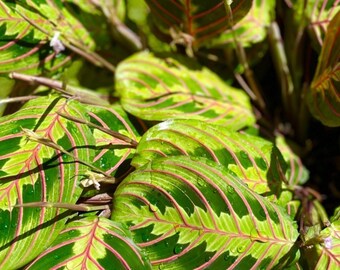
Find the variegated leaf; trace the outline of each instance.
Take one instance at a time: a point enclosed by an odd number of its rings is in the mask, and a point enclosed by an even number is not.
[[[39,207],[35,208],[17,207],[13,206],[34,202],[52,202],[75,203],[80,196],[81,190],[78,186],[78,182],[89,168],[78,161],[90,161],[94,154],[93,150],[86,146],[95,144],[90,128],[62,118],[56,112],[61,111],[77,117],[86,114],[83,108],[78,102],[72,101],[67,102],[62,98],[53,96],[44,97],[30,101],[18,112],[0,119],[0,225],[1,229],[0,238],[0,269],[15,269],[26,264],[47,248],[57,236],[65,223],[65,218],[70,214],[61,209]],[[54,143],[71,153],[73,157],[38,142],[33,139],[27,140],[28,133],[23,132],[23,128],[35,132],[36,136],[49,143]]]
[[[309,177],[309,172],[303,164],[299,156],[296,154],[294,152],[287,142],[287,140],[282,136],[280,136],[276,138],[276,145],[282,154],[285,160],[288,165],[287,167],[286,176],[287,180],[291,187],[292,187],[306,183]]]
[[[216,74],[194,62],[189,59],[178,57],[174,58],[168,57],[159,58],[148,52],[143,52],[132,56],[124,61],[118,66],[116,74],[116,88],[121,98],[124,109],[134,115],[146,120],[151,120],[162,121],[171,118],[180,118],[185,119],[192,118],[227,126],[231,129],[239,129],[246,126],[251,125],[255,122],[255,118],[251,110],[249,100],[245,93],[238,89],[231,87],[221,80]]]
[[[233,29],[234,33],[231,32],[231,30],[226,30],[220,35],[211,40],[209,40],[202,46],[209,48],[222,48],[226,46],[235,46],[234,38],[233,35],[236,35],[238,42],[244,47],[248,47],[254,44],[262,41],[266,38],[267,34],[267,28],[270,24],[274,17],[275,1],[273,0],[268,1],[262,0],[254,0],[251,8],[247,15],[234,25]]]
[[[112,174],[114,175],[121,164],[128,159],[131,159],[135,151],[134,146],[127,142],[119,138],[114,137],[103,132],[97,129],[93,129],[93,134],[96,141],[97,150],[93,162],[95,166],[102,169],[108,174]],[[87,106],[89,117],[90,115],[90,121],[95,124],[102,127],[119,133],[135,141],[139,141],[139,137],[138,133],[130,121],[127,115],[123,110],[119,104],[107,107],[103,106]]]
[[[242,180],[254,191],[267,197],[271,200],[283,205],[292,199],[292,193],[285,190],[283,175],[286,169],[286,164],[277,148],[271,143],[261,138],[249,135],[232,132],[227,128],[210,124],[196,120],[168,120],[157,125],[148,130],[143,136],[137,148],[136,154],[132,161],[132,165],[138,168],[157,158],[167,156],[176,156],[185,155],[193,158],[204,157],[223,165],[229,169],[232,173]]]
[[[307,12],[309,16],[309,24],[307,28],[312,39],[317,49],[321,49],[323,45],[324,40],[328,26],[333,17],[340,11],[340,0],[314,0],[312,1],[308,1],[309,8]]]
[[[92,216],[70,222],[48,249],[41,254],[29,265],[25,269],[35,270],[33,269],[61,269],[65,268],[74,270],[101,269],[151,269],[150,265],[146,258],[141,252],[131,238],[131,233],[120,224],[101,217]]]
[[[193,0],[185,1],[181,0],[169,1],[164,0],[160,1],[150,0],[146,0],[147,3],[153,16],[155,26],[163,33],[172,35],[175,43],[183,43],[190,46],[197,46],[204,41],[212,38],[226,30],[229,26],[230,15],[226,12],[224,0],[198,1]],[[235,1],[231,1],[231,7],[234,24],[235,23],[244,17],[250,9],[252,2],[251,0],[237,0]]]
[[[306,248],[306,254],[309,258],[308,262],[310,269],[327,269],[325,270],[340,269],[340,220],[336,220],[328,227],[323,230],[320,234],[318,238],[321,243],[310,246]]]
[[[33,74],[49,73],[55,71],[69,61],[70,57],[68,52],[63,53],[64,45],[62,43],[66,41],[74,45],[89,49],[94,49],[94,42],[87,31],[82,25],[67,9],[62,3],[53,1],[42,1],[33,0],[29,1],[0,1],[0,74],[14,71],[18,71]],[[54,46],[50,42],[54,40]]]
[[[340,54],[340,10],[329,24],[319,60],[318,67],[311,84],[311,88],[307,94],[308,104],[313,116],[319,120],[325,125],[334,127],[340,125],[340,64],[339,58]]]
[[[137,243],[147,254],[154,268],[169,269],[261,269],[285,268],[299,257],[299,252],[294,246],[298,233],[295,224],[281,207],[270,202],[247,187],[239,180],[230,174],[223,166],[202,158],[193,160],[188,157],[170,157],[157,159],[140,168],[128,176],[120,185],[114,195],[113,210],[113,220],[118,220],[127,224],[132,232]]]

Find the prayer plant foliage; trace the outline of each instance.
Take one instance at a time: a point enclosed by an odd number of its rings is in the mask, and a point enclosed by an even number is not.
[[[3,91],[12,95],[0,103],[7,104],[6,113],[0,119],[0,269],[277,269],[337,269],[340,264],[340,242],[339,207],[329,220],[314,190],[302,186],[310,176],[300,156],[296,154],[284,132],[261,132],[259,127],[271,125],[265,103],[257,84],[246,56],[261,48],[254,63],[265,53],[269,39],[282,94],[282,110],[288,119],[297,112],[298,102],[303,102],[302,109],[308,105],[312,114],[327,126],[339,126],[339,23],[338,1],[305,0],[305,7],[298,1],[205,1],[148,1],[131,1],[66,1],[36,0],[16,1],[0,1],[0,72]],[[292,32],[285,35],[289,39],[297,33],[309,34],[319,61],[307,88],[303,91],[298,87],[301,67],[292,50],[286,53],[280,39],[280,30],[274,22],[275,15],[290,19]],[[92,76],[100,86],[96,92],[84,78],[84,73]],[[232,82],[230,75],[235,75],[243,89]],[[233,69],[236,55],[242,68]],[[114,79],[112,83],[102,84],[107,75]],[[8,76],[18,82],[14,85],[7,82]],[[295,39],[298,52],[303,43]],[[21,106],[14,106],[18,101],[25,103]],[[292,63],[297,63],[295,75]]]

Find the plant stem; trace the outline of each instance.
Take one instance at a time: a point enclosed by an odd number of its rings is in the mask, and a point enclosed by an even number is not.
[[[90,104],[101,105],[105,104],[105,101],[92,91],[82,88],[72,86],[65,83],[61,81],[51,79],[43,77],[28,75],[14,72],[9,74],[9,78],[25,81],[30,83],[34,83],[52,88],[60,92],[69,96],[75,97],[81,101]],[[109,105],[109,103],[106,104]]]
[[[246,79],[254,95],[250,96],[260,107],[264,112],[265,110],[265,103],[263,98],[261,92],[260,88],[254,76],[254,74],[252,70],[249,66],[244,48],[242,46],[238,41],[237,37],[234,30],[234,27],[232,11],[228,0],[224,0],[225,8],[226,8],[228,25],[232,34],[234,43],[235,44],[236,54],[240,62],[244,69]]]
[[[82,211],[86,212],[91,211],[104,210],[109,209],[109,205],[99,205],[81,204],[60,203],[45,202],[33,202],[29,203],[26,203],[12,206],[15,207],[29,207],[34,208],[38,207],[57,208],[62,208],[71,210],[76,211]]]
[[[57,112],[59,115],[63,117],[72,121],[87,125],[91,127],[95,128],[103,132],[121,140],[128,143],[135,148],[137,147],[138,143],[134,140],[120,133],[95,124],[86,120],[78,118],[68,115],[64,114],[60,112]]]
[[[269,27],[268,32],[270,47],[272,54],[277,75],[279,79],[281,88],[281,96],[285,113],[287,114],[289,119],[293,118],[291,117],[292,112],[292,107],[291,100],[294,87],[292,79],[288,65],[287,59],[282,41],[280,30],[276,22],[272,22]]]
[[[13,103],[17,102],[21,102],[31,100],[39,97],[40,96],[29,95],[28,96],[14,97],[10,98],[0,99],[0,105],[3,104]]]

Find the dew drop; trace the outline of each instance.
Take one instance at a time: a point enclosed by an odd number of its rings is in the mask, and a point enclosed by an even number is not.
[[[198,185],[202,187],[205,186],[206,183],[205,182],[202,178],[197,178],[197,181]]]
[[[246,249],[246,245],[239,245],[237,248],[237,252],[239,253],[243,253]]]
[[[167,241],[164,242],[165,247],[168,247],[169,246],[169,242]]]
[[[59,255],[54,255],[54,259],[56,260],[59,259]]]
[[[200,158],[196,156],[192,156],[189,158],[193,161],[198,161],[199,159]]]
[[[234,193],[235,192],[234,188],[230,185],[228,185],[227,189],[228,193]]]
[[[156,205],[150,204],[149,203],[149,208],[150,212],[156,212],[158,209]]]
[[[14,228],[18,227],[17,226],[17,224],[18,223],[15,222],[11,223],[11,227]]]
[[[178,244],[178,245],[175,246],[174,251],[175,254],[179,254],[183,249],[183,246]]]
[[[227,261],[229,260],[229,257],[226,253],[224,256],[224,260]]]
[[[141,234],[143,242],[148,242],[150,239],[150,235],[146,233],[142,233],[142,236]]]
[[[205,262],[206,262],[210,261],[212,257],[210,256],[206,256],[205,258]]]
[[[8,229],[8,225],[3,223],[1,224],[0,225],[0,230],[4,230]]]

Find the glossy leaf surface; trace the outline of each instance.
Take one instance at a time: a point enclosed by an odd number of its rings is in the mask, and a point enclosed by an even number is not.
[[[70,222],[53,243],[50,248],[45,251],[34,260],[26,269],[36,270],[45,269],[59,269],[64,267],[75,270],[96,269],[151,269],[149,264],[141,253],[139,248],[134,243],[131,238],[131,233],[120,224],[102,217],[93,216]]]
[[[275,6],[275,1],[271,0],[270,1],[260,0],[253,0],[252,6],[247,15],[234,25],[233,30],[238,42],[244,47],[248,47],[256,43],[263,41],[267,35],[266,27],[268,27],[272,20]],[[222,34],[211,40],[208,40],[204,45],[205,47],[212,48],[230,46],[235,46],[234,41],[233,33],[229,30],[225,30]]]
[[[50,44],[53,37],[63,43],[67,40],[75,45],[80,45],[88,49],[94,49],[94,42],[91,38],[88,32],[76,18],[60,2],[50,1],[0,1],[0,74],[14,71],[18,71],[33,74],[49,73],[55,71],[69,61],[70,57],[67,51],[60,50],[60,53],[54,50]],[[58,37],[57,31],[61,35]]]
[[[105,133],[97,129],[93,129],[93,134],[96,141],[96,154],[93,160],[93,164],[104,171],[108,174],[115,174],[116,171],[122,163],[133,156],[135,150],[129,143]],[[102,106],[87,106],[89,116],[92,123],[112,131],[118,132],[123,135],[136,141],[139,140],[139,135],[131,123],[126,114],[123,110],[120,105],[113,105],[108,107]]]
[[[181,38],[188,45],[192,44],[197,47],[203,41],[208,40],[221,33],[228,28],[228,21],[230,18],[226,11],[223,0],[199,1],[192,0],[186,1],[182,0],[168,1],[162,1],[146,0],[147,3],[153,16],[155,26],[163,33],[170,34],[169,31],[173,30],[172,35],[174,42],[180,42]],[[246,0],[237,0],[235,1],[231,1],[231,9],[234,23],[235,23],[244,17],[251,7],[252,1]]]
[[[179,57],[175,58],[167,57],[158,58],[150,53],[144,52],[135,55],[122,62],[117,68],[116,77],[116,88],[122,100],[122,104],[125,110],[136,116],[146,120],[151,120],[162,121],[171,118],[192,118],[227,126],[231,129],[238,129],[251,124],[255,123],[255,118],[251,110],[249,100],[245,93],[238,89],[231,87],[224,82],[215,74],[206,68],[202,67],[189,59]]]
[[[0,269],[13,269],[24,265],[34,258],[48,246],[56,237],[62,228],[69,213],[64,210],[55,208],[29,208],[12,206],[35,202],[52,202],[75,203],[79,197],[81,190],[78,186],[78,182],[89,168],[78,162],[79,160],[89,161],[94,152],[86,146],[95,144],[89,128],[64,119],[57,114],[59,110],[79,118],[86,113],[78,102],[72,101],[66,102],[64,99],[54,96],[48,98],[44,97],[30,101],[17,113],[1,118],[0,123],[0,227]],[[22,128],[34,131],[37,136],[54,143],[73,154],[77,161],[72,157],[36,141],[28,140]]]
[[[327,31],[321,54],[319,58],[318,66],[307,97],[309,107],[314,117],[321,121],[325,125],[334,127],[336,126],[340,126],[340,65],[339,57],[340,53],[340,12],[339,11],[329,24]]]
[[[285,173],[286,165],[278,149],[271,143],[261,138],[236,132],[231,132],[227,128],[210,124],[196,120],[169,120],[153,127],[145,133],[140,142],[135,156],[132,161],[132,165],[138,168],[157,158],[167,156],[176,156],[185,155],[193,158],[204,157],[217,163],[225,166],[240,179],[242,179],[252,190],[269,198],[283,205],[291,199],[292,194],[287,191],[283,191],[284,187],[281,172]]]
[[[283,267],[299,256],[298,252],[293,246],[298,234],[295,224],[282,208],[270,202],[247,187],[239,180],[230,174],[224,167],[206,159],[191,159],[187,157],[157,158],[128,176],[120,185],[114,195],[113,220],[119,220],[127,224],[132,232],[137,243],[147,254],[154,268],[169,269],[230,269],[234,268],[247,269],[273,268],[277,266]]]

